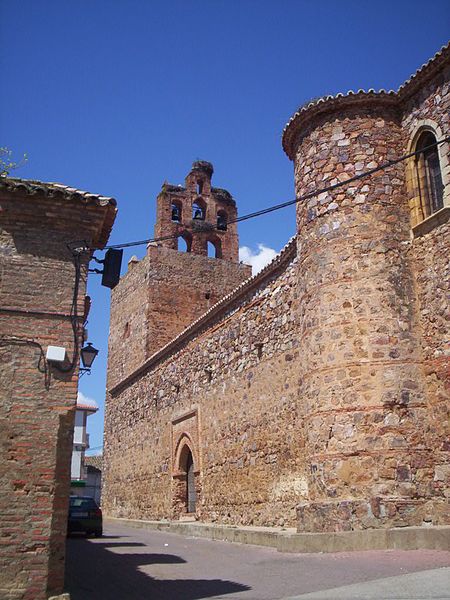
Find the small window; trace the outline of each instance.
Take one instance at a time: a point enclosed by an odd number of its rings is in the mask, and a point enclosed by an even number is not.
[[[203,193],[203,181],[198,181],[197,184],[197,194],[200,195]]]
[[[416,145],[416,151],[419,151],[415,158],[415,172],[422,217],[424,219],[443,208],[443,193],[444,189],[440,165],[438,149],[436,145],[436,139],[433,133],[429,131],[424,131],[420,136]]]

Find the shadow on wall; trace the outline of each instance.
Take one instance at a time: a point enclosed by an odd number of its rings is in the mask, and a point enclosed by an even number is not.
[[[251,590],[250,587],[230,581],[215,579],[208,580],[202,579],[154,579],[139,570],[146,565],[179,564],[186,563],[183,558],[173,554],[155,553],[120,553],[120,548],[131,547],[146,547],[146,545],[136,542],[121,542],[119,537],[111,537],[111,542],[105,537],[98,541],[89,541],[83,538],[69,539],[67,547],[66,576],[65,591],[70,592],[71,600],[115,600],[119,599],[134,600],[198,600]]]

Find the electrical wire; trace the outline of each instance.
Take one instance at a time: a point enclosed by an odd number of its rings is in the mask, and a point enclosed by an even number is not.
[[[301,196],[289,201],[272,206],[237,218],[233,220],[228,221],[228,223],[235,223],[243,221],[272,212],[303,201],[308,200],[323,193],[329,192],[343,187],[391,167],[441,144],[450,140],[450,136],[440,140],[435,143],[394,160],[388,161],[379,166],[373,168],[360,174],[338,183],[331,185]]]
[[[366,171],[345,181],[321,188],[288,201],[259,210],[228,221],[227,224],[237,223],[267,214],[315,197],[321,194],[345,187],[353,183],[396,165],[404,161],[450,140],[450,135],[443,138],[428,146],[402,156],[397,159],[385,162],[381,165]],[[105,246],[104,250],[125,248],[179,238],[183,234],[179,234],[124,243]]]
[[[78,249],[73,249],[69,243],[67,246],[72,255],[72,257],[75,269],[75,275],[74,286],[70,311],[70,317],[73,335],[73,351],[72,360],[66,365],[54,365],[57,370],[64,373],[67,373],[73,370],[79,358],[79,327],[78,304],[79,287],[81,276],[81,253],[87,250],[87,245]]]
[[[0,338],[0,346],[10,345],[14,345],[35,347],[39,349],[40,353],[39,359],[37,367],[39,371],[44,375],[44,384],[46,389],[48,390],[50,385],[50,375],[43,347],[40,343],[32,339],[21,338],[16,336],[1,335]]]

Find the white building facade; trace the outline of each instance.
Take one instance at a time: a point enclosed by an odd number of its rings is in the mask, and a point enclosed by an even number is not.
[[[85,453],[89,446],[89,435],[86,431],[87,425],[87,417],[92,414],[98,411],[98,407],[95,402],[79,396],[77,402],[75,417],[72,458],[71,465],[71,494],[78,495],[86,495],[87,470],[85,464]]]

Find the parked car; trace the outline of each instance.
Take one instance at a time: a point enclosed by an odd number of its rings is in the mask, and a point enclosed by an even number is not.
[[[87,535],[92,534],[97,537],[102,536],[103,532],[102,514],[101,510],[93,498],[85,496],[70,496],[70,501],[68,519],[68,533],[79,532],[85,532]]]

